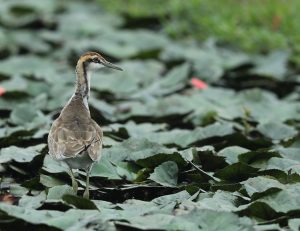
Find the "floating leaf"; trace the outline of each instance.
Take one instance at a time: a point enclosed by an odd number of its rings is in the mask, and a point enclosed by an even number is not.
[[[259,201],[266,203],[271,207],[277,212],[281,212],[286,213],[290,211],[298,210],[300,205],[299,196],[298,198],[300,187],[300,183],[295,183],[297,184],[293,184],[285,185],[284,189],[279,192],[269,195],[259,199]]]
[[[31,196],[23,195],[19,201],[19,206],[27,208],[38,208],[43,204],[46,199],[46,193],[43,191],[38,194],[39,195],[33,196]]]
[[[99,163],[93,165],[91,172],[91,176],[96,177],[105,177],[109,179],[115,180],[122,179],[117,172],[114,165],[104,156],[100,161]]]
[[[235,210],[237,207],[237,203],[238,199],[237,196],[236,196],[231,193],[218,190],[211,198],[204,198],[196,203],[196,207],[199,208],[204,209],[208,209],[216,211],[226,211],[230,212]]]
[[[98,209],[96,205],[91,201],[87,199],[80,197],[72,195],[65,194],[62,199],[69,204],[73,205],[80,209],[86,209],[90,210],[93,209],[97,210]]]
[[[11,161],[12,160],[16,161],[17,162],[24,163],[31,162],[35,156],[40,155],[40,151],[46,146],[44,144],[40,144],[42,145],[33,146],[26,148],[21,148],[14,146],[6,147],[8,148],[3,148],[0,153],[0,163],[6,163]]]
[[[277,180],[270,178],[261,176],[257,176],[259,177],[250,178],[243,182],[243,189],[244,187],[247,193],[250,197],[255,196],[257,197],[258,195],[268,191],[271,192],[278,191],[282,189],[284,189],[284,185],[277,181]]]
[[[257,128],[259,132],[260,132],[267,137],[273,140],[281,140],[285,139],[286,140],[291,138],[297,135],[298,134],[297,130],[292,127],[281,123],[270,122],[268,123],[260,124]]]
[[[61,198],[65,195],[73,195],[74,193],[73,188],[67,185],[57,185],[59,186],[55,186],[49,189],[47,196],[47,200],[54,200],[63,199]]]
[[[281,80],[283,80],[285,75],[287,71],[287,65],[289,56],[289,52],[283,51],[275,51],[264,57],[259,57],[254,61],[259,65],[253,69],[252,72],[256,74],[265,76]]]
[[[171,161],[168,161],[163,163],[154,169],[154,172],[150,175],[149,179],[150,179],[164,186],[167,186],[172,187],[177,185],[177,180],[178,168],[176,163]]]
[[[238,158],[239,155],[245,153],[249,151],[250,150],[237,146],[230,146],[232,147],[227,147],[221,150],[218,154],[220,156],[224,156],[227,163],[230,164],[237,163],[239,161]]]

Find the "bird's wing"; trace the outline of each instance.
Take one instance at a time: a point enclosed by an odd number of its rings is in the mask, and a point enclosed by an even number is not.
[[[81,124],[75,121],[67,123],[62,123],[55,121],[52,126],[48,136],[49,154],[56,159],[62,159],[66,158],[75,157],[84,151],[87,151],[90,157],[93,161],[97,161],[100,157],[100,153],[102,146],[102,133],[101,129],[97,124],[97,123],[92,120],[89,123]]]
[[[91,126],[95,129],[96,133],[95,134],[94,141],[92,142],[87,150],[91,159],[94,161],[98,161],[100,159],[101,155],[102,147],[103,133],[99,125],[93,120],[92,119],[92,124]]]

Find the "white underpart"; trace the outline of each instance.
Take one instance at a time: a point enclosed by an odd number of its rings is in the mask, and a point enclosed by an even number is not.
[[[67,107],[75,96],[75,93],[73,93],[73,94],[69,100],[68,101],[66,105],[64,106]]]
[[[90,63],[86,71],[87,71],[88,91],[88,95],[84,96],[83,98],[83,102],[86,108],[89,110],[88,100],[90,93],[90,89],[91,73],[95,70],[102,68],[100,67],[105,67],[102,64],[98,63]],[[75,93],[73,93],[73,94],[67,103],[65,107],[67,107],[75,96]],[[82,85],[80,91],[81,93],[85,93],[86,89],[86,86],[84,85]]]
[[[88,89],[88,96],[85,96],[83,99],[84,104],[89,111],[88,100],[90,93],[90,89],[91,73],[95,70],[97,70],[104,66],[100,63],[90,63],[87,69],[87,73],[88,87],[87,85]]]
[[[103,67],[103,64],[99,63],[90,63],[88,66],[88,71],[91,71],[101,69],[99,68]]]

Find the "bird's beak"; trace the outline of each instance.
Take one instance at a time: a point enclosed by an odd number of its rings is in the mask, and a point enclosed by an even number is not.
[[[107,61],[102,62],[103,65],[110,68],[118,70],[123,71],[123,69]]]

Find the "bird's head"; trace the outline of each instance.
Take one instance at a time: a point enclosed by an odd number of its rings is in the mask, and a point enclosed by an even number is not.
[[[99,53],[95,52],[88,52],[84,54],[79,58],[77,65],[83,65],[89,70],[93,70],[103,68],[101,67],[106,67],[122,71],[123,70],[119,67],[109,62],[102,57]]]

